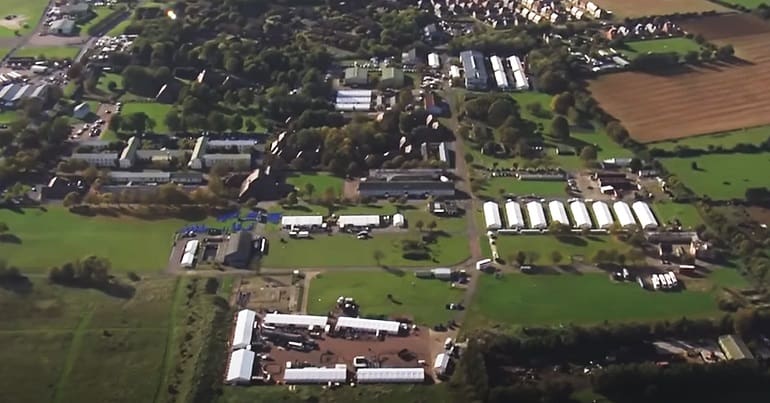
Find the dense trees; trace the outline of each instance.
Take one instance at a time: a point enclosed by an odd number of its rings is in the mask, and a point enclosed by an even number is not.
[[[565,117],[561,116],[557,116],[553,118],[551,127],[552,135],[558,139],[563,140],[569,139],[570,135],[570,128],[569,123]]]

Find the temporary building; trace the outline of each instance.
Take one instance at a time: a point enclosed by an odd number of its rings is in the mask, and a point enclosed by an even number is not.
[[[588,229],[592,227],[591,219],[587,209],[585,205],[582,201],[575,201],[570,204],[570,208],[573,218],[575,222],[575,227],[583,229]]]
[[[304,367],[306,368],[286,368],[284,372],[284,382],[288,384],[311,383],[346,382],[347,378],[347,368],[343,364],[338,367],[330,368]]]
[[[186,253],[196,253],[197,250],[199,245],[199,241],[197,240],[191,240],[186,243],[184,251]]]
[[[235,325],[231,347],[234,350],[245,348],[251,344],[253,333],[254,325],[256,318],[256,311],[245,309],[238,312]]]
[[[398,213],[393,215],[392,220],[392,224],[395,228],[396,227],[400,228],[405,226],[405,218],[403,214]]]
[[[646,230],[650,230],[658,228],[658,223],[648,204],[644,202],[640,201],[635,201],[632,205],[633,212],[635,213],[642,228]]]
[[[606,229],[612,226],[614,222],[614,220],[607,204],[603,202],[599,201],[592,204],[592,209],[597,222],[598,227],[601,228]]]
[[[384,332],[392,334],[397,334],[399,331],[401,326],[400,322],[348,317],[339,317],[336,323],[335,330],[350,329],[373,332]]]
[[[613,203],[613,209],[621,227],[626,228],[636,226],[636,222],[634,218],[630,208],[627,203],[620,201]]]
[[[185,252],[182,257],[180,261],[180,264],[182,267],[189,268],[193,267],[195,256],[195,254],[191,252]]]
[[[323,316],[287,314],[267,313],[264,318],[262,323],[275,326],[292,326],[309,328],[310,327],[317,327],[322,328],[328,324],[328,317]]]
[[[568,217],[564,206],[562,202],[554,200],[548,203],[548,206],[552,222],[557,222],[569,226],[570,222]]]
[[[507,224],[509,228],[523,228],[525,225],[521,207],[519,203],[514,201],[508,201],[505,205]]]
[[[488,201],[483,204],[483,209],[486,226],[487,230],[496,230],[501,228],[502,224],[499,210],[499,206],[496,202]]]
[[[440,353],[436,356],[433,367],[435,373],[440,376],[446,374],[450,359],[450,355],[446,353]]]
[[[253,370],[255,358],[255,352],[245,349],[241,349],[232,352],[226,376],[226,383],[243,384],[250,383]]]
[[[359,383],[420,383],[424,381],[425,377],[425,373],[424,368],[361,368],[356,372],[356,376]]]
[[[537,229],[542,229],[547,227],[547,223],[545,217],[544,211],[542,206],[539,202],[533,201],[526,204],[526,206],[530,225],[530,228]]]
[[[431,68],[436,69],[440,68],[441,64],[440,63],[440,58],[438,54],[436,53],[429,53],[427,57],[428,61],[428,66]]]
[[[451,268],[436,268],[431,270],[432,275],[436,278],[442,280],[450,280],[452,277],[453,272]]]
[[[281,219],[281,225],[284,227],[290,227],[295,226],[300,227],[321,226],[323,222],[323,216],[283,216]]]
[[[341,228],[348,226],[360,227],[373,226],[380,226],[380,215],[342,215],[338,217],[337,225]]]

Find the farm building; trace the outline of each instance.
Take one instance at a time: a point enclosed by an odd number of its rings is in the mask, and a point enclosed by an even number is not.
[[[554,200],[548,203],[548,206],[552,222],[558,222],[564,225],[570,226],[570,223],[565,208],[562,202]]]
[[[744,342],[739,336],[733,335],[723,335],[718,338],[718,342],[726,357],[730,360],[753,359],[753,355]]]
[[[256,318],[256,311],[245,309],[238,312],[235,325],[231,347],[234,350],[246,348],[252,341],[254,325]]]
[[[315,328],[322,328],[326,326],[328,322],[328,318],[324,316],[302,315],[290,314],[267,313],[263,319],[263,324],[279,327],[286,327],[290,326],[292,327]]]
[[[48,28],[48,33],[53,35],[68,36],[73,34],[76,26],[76,21],[71,19],[63,18],[53,21]]]
[[[525,224],[520,204],[514,201],[507,201],[505,206],[507,221],[508,228],[524,228]]]
[[[618,222],[622,228],[628,228],[636,226],[636,222],[630,208],[627,203],[620,201],[613,203],[613,209],[618,220]]]
[[[573,218],[575,222],[575,227],[583,229],[590,229],[592,226],[591,218],[585,205],[582,201],[575,201],[570,204],[570,208]]]
[[[526,206],[530,225],[530,228],[537,229],[543,229],[547,227],[547,222],[545,218],[545,214],[542,206],[539,202],[533,201],[526,204]]]
[[[425,372],[423,368],[361,368],[356,372],[356,376],[359,383],[422,383],[425,378]]]
[[[440,377],[446,375],[451,357],[448,353],[442,352],[437,355],[434,361],[433,369],[435,374]]]
[[[337,224],[340,228],[344,228],[349,226],[356,227],[375,227],[380,226],[380,215],[341,215],[338,219]]]
[[[250,232],[245,231],[233,232],[229,237],[217,250],[216,260],[220,263],[229,266],[237,268],[246,268],[250,262],[252,251],[252,236]]]
[[[405,227],[406,223],[404,215],[400,213],[397,213],[393,215],[392,220],[392,225],[395,227],[400,228]]]
[[[322,384],[332,382],[337,382],[339,383],[346,382],[347,378],[347,367],[343,364],[337,367],[331,368],[319,368],[315,367],[295,368],[286,368],[284,372],[284,382],[288,384],[313,383]]]
[[[306,228],[315,226],[320,227],[323,223],[323,216],[283,216],[281,219],[281,224],[283,228],[288,228],[295,227]]]
[[[502,224],[499,210],[499,206],[496,202],[488,201],[483,204],[483,209],[484,217],[486,225],[486,229],[491,230],[496,230],[501,228]]]
[[[387,88],[401,88],[404,84],[404,73],[402,69],[393,67],[387,67],[382,69],[382,75],[380,79],[380,84]]]
[[[348,329],[371,332],[382,332],[392,334],[398,334],[401,327],[401,323],[394,321],[377,320],[360,318],[346,317],[339,317],[336,322],[335,329],[337,331]]]
[[[489,57],[492,68],[494,78],[497,86],[499,90],[503,91],[507,91],[511,89],[510,82],[509,78],[505,69],[501,58],[497,55]]]
[[[467,50],[460,53],[460,58],[464,69],[465,77],[465,88],[472,90],[486,90],[488,87],[488,73],[484,62],[484,58],[482,52],[471,50]]]
[[[244,349],[232,351],[225,380],[228,384],[248,384],[251,380],[255,358],[255,352]]]
[[[441,67],[440,56],[436,53],[431,53],[427,54],[428,66],[433,69],[438,69]]]
[[[513,86],[515,90],[521,91],[529,89],[529,83],[527,78],[525,74],[523,65],[519,57],[515,56],[509,56],[507,60],[511,69],[513,78],[514,84]]]
[[[614,223],[613,217],[607,204],[603,202],[599,201],[592,204],[592,209],[597,222],[597,227],[605,229],[610,228]]]
[[[345,85],[351,86],[355,86],[364,85],[368,84],[368,71],[364,68],[356,65],[352,67],[345,69],[344,74],[344,81]]]
[[[658,223],[648,204],[641,201],[637,201],[632,204],[632,208],[641,226],[645,230],[653,230],[658,227]]]

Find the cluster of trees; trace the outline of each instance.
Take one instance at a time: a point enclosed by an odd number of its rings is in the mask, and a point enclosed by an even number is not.
[[[678,145],[672,150],[667,150],[654,147],[649,150],[651,156],[657,158],[683,158],[694,157],[711,154],[723,154],[746,153],[751,154],[755,153],[770,152],[770,137],[758,143],[739,143],[731,147],[725,147],[721,145],[717,145],[711,144],[707,145],[705,149],[699,148],[692,148],[685,145]]]
[[[50,121],[46,121],[38,125],[29,125],[34,119],[25,111],[16,122],[11,123],[9,129],[0,131],[0,147],[3,151],[3,157],[0,161],[0,182],[7,183],[13,183],[23,178],[24,174],[30,174],[48,169],[58,160],[64,148],[64,144],[71,132],[71,127],[66,117],[58,117]]]
[[[109,205],[114,204],[119,206],[123,204],[161,205],[174,206],[199,205],[220,205],[225,202],[223,196],[227,195],[221,179],[212,176],[207,187],[200,187],[190,192],[185,191],[175,184],[170,183],[161,185],[154,189],[143,189],[139,190],[129,189],[124,189],[119,192],[99,192],[93,190],[83,196],[75,192],[68,193],[63,200],[63,205],[68,208],[82,204],[91,205]]]
[[[497,94],[486,94],[466,101],[464,105],[465,115],[469,118],[481,123],[476,125],[470,135],[474,141],[481,146],[485,153],[492,154],[496,147],[496,143],[502,143],[513,154],[525,157],[533,156],[533,150],[532,145],[542,143],[541,129],[534,122],[521,118],[520,107],[513,99],[508,96]]]
[[[90,256],[82,260],[77,260],[63,264],[61,267],[54,267],[49,270],[48,278],[51,283],[67,286],[98,289],[104,290],[117,284],[115,280],[109,271],[111,267],[110,261],[106,258],[94,256]]]
[[[22,274],[20,270],[16,267],[8,264],[7,261],[0,259],[0,285],[13,285],[17,284],[21,282],[27,281],[27,277]]]

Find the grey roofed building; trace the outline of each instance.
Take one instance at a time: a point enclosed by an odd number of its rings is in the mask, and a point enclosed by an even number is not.
[[[137,136],[133,136],[129,139],[125,148],[123,149],[119,158],[119,167],[125,169],[132,167],[136,158],[136,154],[140,144],[140,140]]]
[[[84,119],[90,113],[91,113],[88,103],[84,102],[83,102],[79,104],[73,109],[73,117],[77,118],[78,119]]]
[[[236,268],[247,268],[251,259],[253,246],[251,233],[244,231],[239,231],[231,234],[227,240],[218,248],[216,259],[219,263]]]
[[[175,172],[153,171],[125,172],[126,171],[111,171],[109,174],[109,179],[111,183],[119,184],[123,184],[131,182],[142,183],[169,183],[171,182],[183,184],[199,184],[203,183],[203,174],[196,172]]]
[[[60,20],[53,21],[48,28],[48,33],[56,35],[65,35],[65,36],[73,34],[76,24],[75,20],[69,19],[58,19]]]
[[[344,76],[344,81],[345,85],[364,85],[368,84],[368,70],[362,67],[358,66],[353,66],[345,69]]]
[[[88,3],[84,2],[77,2],[79,3],[69,4],[61,7],[60,10],[63,15],[70,15],[76,17],[82,17],[88,14],[90,8]]]
[[[465,88],[473,90],[488,90],[488,72],[485,63],[483,54],[481,52],[473,50],[467,50],[460,53],[460,58],[464,69],[465,77]]]
[[[408,197],[424,197],[430,195],[438,197],[455,197],[454,183],[449,172],[441,169],[412,169],[408,170],[394,169],[381,169],[379,170],[371,170],[368,177],[360,181],[358,187],[359,195],[363,197],[385,197],[406,195]]]
[[[739,336],[733,335],[723,335],[718,338],[718,342],[726,357],[730,360],[751,359],[755,358],[744,342]]]

